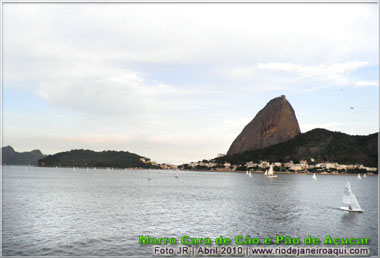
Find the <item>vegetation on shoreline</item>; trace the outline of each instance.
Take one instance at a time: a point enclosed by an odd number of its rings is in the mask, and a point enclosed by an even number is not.
[[[371,134],[367,136],[353,136],[338,132],[332,132],[325,129],[314,129],[301,134],[285,142],[267,147],[262,149],[244,152],[239,154],[229,155],[213,159],[212,161],[218,163],[244,164],[249,161],[258,162],[264,160],[271,162],[287,162],[292,160],[295,164],[302,160],[308,160],[313,157],[316,162],[336,162],[342,164],[362,164],[366,166],[378,167],[378,133]]]
[[[98,152],[87,150],[79,149],[81,150],[73,150],[65,152],[61,152],[53,155],[50,155],[38,161],[38,165],[41,166],[54,167],[52,166],[67,167],[103,167],[126,168],[158,168],[150,163],[144,163],[141,159],[149,160],[149,159],[127,151],[106,151]]]

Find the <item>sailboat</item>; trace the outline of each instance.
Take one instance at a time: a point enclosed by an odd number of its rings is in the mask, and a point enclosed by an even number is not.
[[[248,169],[246,172],[247,175],[249,175]]]
[[[347,184],[345,186],[343,197],[343,203],[348,205],[348,207],[340,207],[340,209],[344,211],[355,212],[360,212],[360,213],[364,212],[361,208],[354,194],[351,189],[350,183],[348,181]]]
[[[273,169],[273,165],[271,164],[267,174],[267,177],[272,178],[278,177],[276,176],[278,175],[274,175]]]
[[[367,177],[366,174],[363,174],[363,177],[366,178]]]
[[[316,174],[314,172],[312,178],[312,179],[317,180]]]
[[[175,178],[176,178],[180,177],[178,176],[178,172],[176,170]]]
[[[359,173],[357,177],[359,179],[361,179],[361,177]]]
[[[268,174],[268,170],[266,170],[264,174],[266,177]]]
[[[250,171],[248,174],[251,179],[252,177],[252,175]]]

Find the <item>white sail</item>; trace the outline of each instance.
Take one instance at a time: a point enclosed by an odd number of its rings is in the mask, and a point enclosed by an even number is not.
[[[361,177],[359,173],[357,177],[359,179],[361,179]]]
[[[351,198],[352,205],[351,206],[353,210],[362,210],[358,202],[354,193],[352,193]]]
[[[347,184],[345,186],[343,197],[343,203],[347,204],[349,206],[347,207],[340,207],[341,210],[345,211],[354,212],[358,212],[362,213],[363,211],[360,206],[354,194],[351,189],[350,183],[348,181]]]
[[[348,181],[346,185],[345,185],[343,197],[343,203],[350,205],[352,204],[352,195],[353,195],[350,184]]]
[[[267,175],[270,176],[274,175],[273,169],[273,165],[271,164],[268,172]]]
[[[265,176],[268,175],[268,170],[266,170],[264,174]]]
[[[314,172],[312,178],[315,180],[317,180],[317,178]]]
[[[246,174],[248,175],[249,174],[247,169]]]
[[[367,177],[366,174],[363,174],[363,177],[366,178]]]

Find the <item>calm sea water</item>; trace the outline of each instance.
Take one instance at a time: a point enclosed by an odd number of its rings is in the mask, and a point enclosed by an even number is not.
[[[63,168],[31,168],[5,166],[3,172],[3,255],[10,256],[35,255],[66,256],[113,256],[152,255],[151,246],[139,246],[138,235],[165,236],[178,238],[183,235],[214,238],[221,235],[232,238],[239,234],[262,238],[280,235],[304,238],[310,235],[322,239],[327,235],[334,237],[371,237],[370,247],[372,255],[378,253],[378,176],[367,177],[360,180],[353,176],[318,176],[317,182],[307,175],[280,175],[274,179],[267,178],[261,174],[253,174],[252,178],[240,173],[180,172],[177,180],[173,171],[141,170],[114,170],[109,172],[104,169],[91,170],[79,169],[75,172],[71,169]],[[365,212],[361,214],[343,212],[336,208],[342,205],[343,189],[348,180],[358,200]]]

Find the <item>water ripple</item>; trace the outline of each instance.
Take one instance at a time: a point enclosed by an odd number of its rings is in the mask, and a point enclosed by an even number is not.
[[[177,180],[172,171],[133,171],[115,170],[110,173],[101,169],[88,173],[84,170],[73,173],[72,169],[33,168],[31,172],[19,167],[4,167],[3,174],[3,255],[12,256],[32,255],[37,256],[115,256],[150,255],[152,250],[150,246],[139,246],[138,235],[148,235],[158,237],[174,237],[179,240],[182,235],[188,235],[192,237],[217,237],[221,235],[232,238],[239,234],[262,238],[273,237],[280,234],[303,238],[312,235],[321,239],[328,235],[343,237],[371,237],[371,254],[377,253],[378,226],[377,177],[359,180],[349,176],[320,176],[316,182],[308,176],[294,175],[282,175],[272,180],[255,173],[251,179],[244,174],[193,172],[180,172],[180,176]],[[345,213],[337,209],[341,204],[341,198],[344,185],[347,181],[351,182],[352,187],[365,212],[361,214]],[[152,180],[146,180],[150,176]]]

